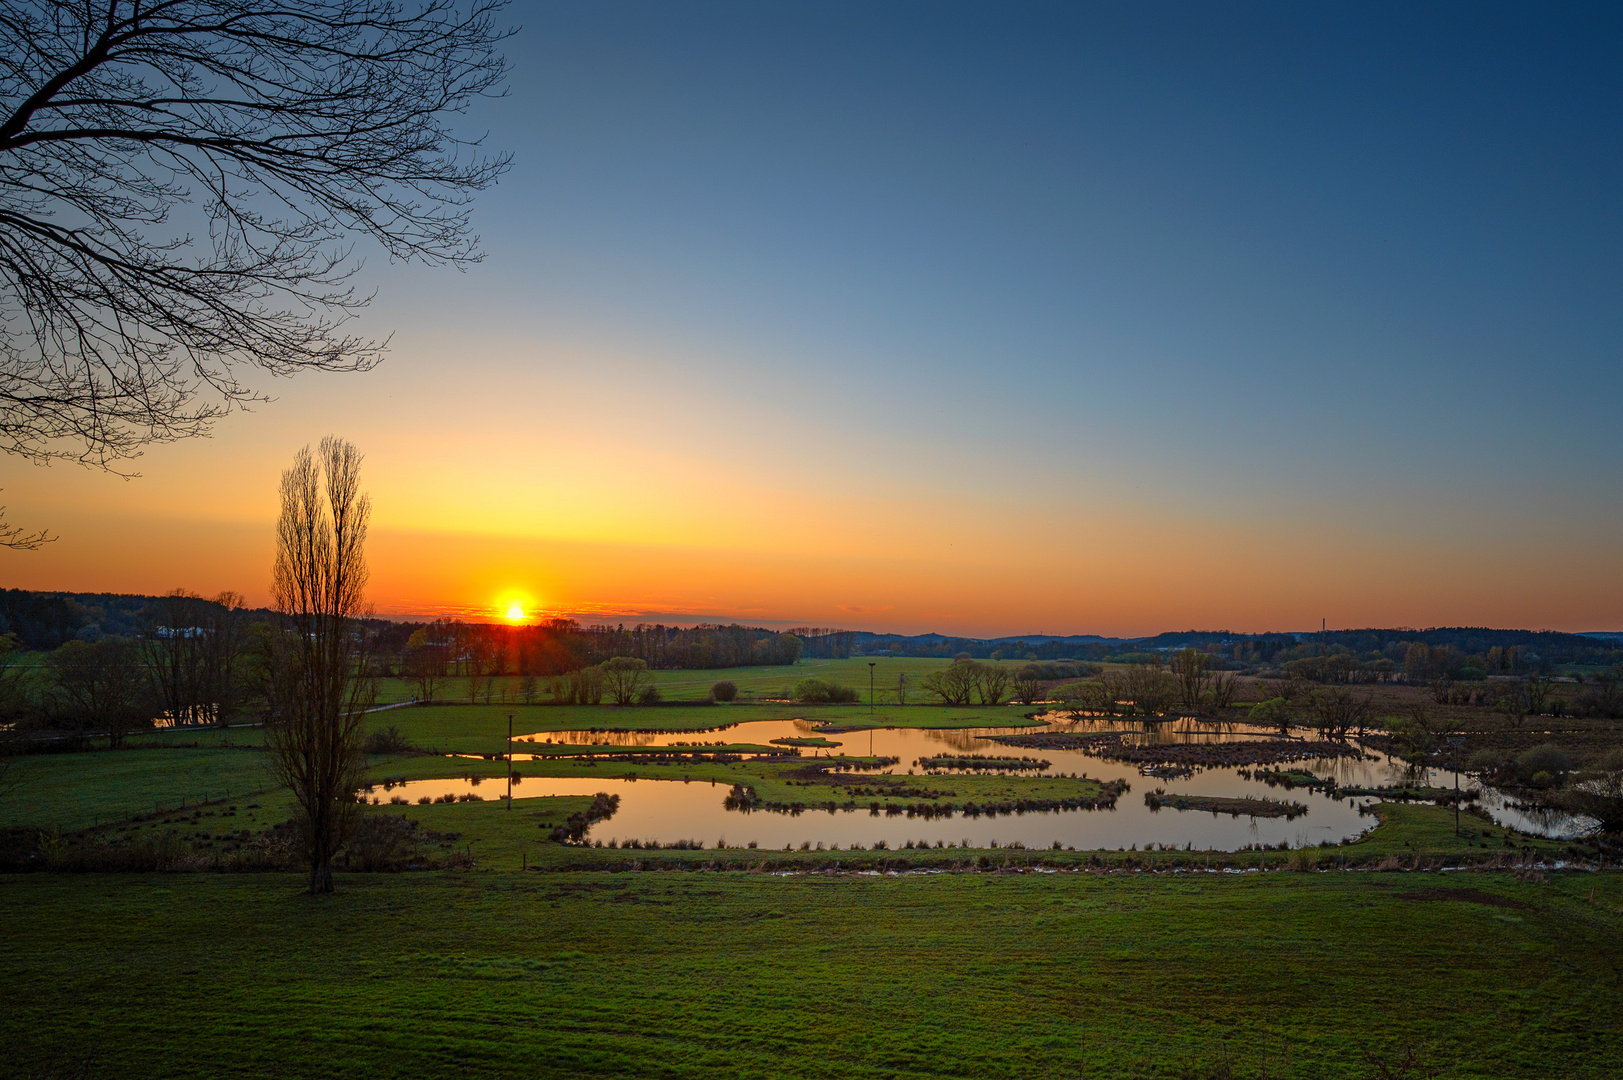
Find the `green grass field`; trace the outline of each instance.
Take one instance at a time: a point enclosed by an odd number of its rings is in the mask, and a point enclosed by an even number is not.
[[[500,801],[507,762],[478,756],[504,750],[508,711],[518,732],[645,727],[690,731],[742,720],[815,716],[843,726],[870,723],[866,706],[689,705],[662,707],[444,706],[389,709],[367,719],[442,753],[371,757],[372,778],[487,777],[487,801],[372,807],[367,814],[411,821],[416,864],[472,868],[365,875],[340,868],[337,896],[310,899],[290,872],[0,875],[1,1078],[570,1076],[1372,1078],[1377,1077],[1611,1077],[1623,1055],[1623,878],[1618,873],[1440,872],[1439,867],[1562,857],[1576,848],[1524,838],[1467,815],[1459,837],[1447,808],[1385,803],[1369,836],[1339,847],[1228,854],[1168,851],[603,849],[553,843],[549,832],[590,802],[585,796]],[[185,867],[234,866],[232,850],[291,817],[292,798],[273,784],[256,728],[143,735],[124,750],[14,758],[0,823],[46,830],[45,850],[64,867],[91,848],[183,851]],[[751,786],[766,801],[815,803],[835,792],[794,762],[630,761],[622,754],[592,762],[566,758],[518,763],[520,775],[664,778]],[[960,800],[1082,795],[1092,782],[995,774],[902,777],[907,786],[952,787]],[[1019,723],[1024,710],[888,706],[871,722],[935,727]]]
[[[1171,877],[1072,874],[782,877],[754,873],[347,875],[336,897],[306,898],[293,875],[28,876],[0,878],[0,967],[9,1005],[0,1015],[5,1076],[62,1076],[89,1058],[91,1077],[733,1077],[1374,1077],[1413,1050],[1429,1077],[1613,1077],[1623,1051],[1623,883],[1616,875],[1561,877],[1543,885],[1500,874],[1290,874]]]
[[[13,759],[5,783],[18,786],[0,802],[0,824],[74,830],[181,803],[244,797],[275,785],[263,751],[235,748],[156,747],[99,752],[28,756]]]
[[[839,659],[804,659],[793,665],[740,667],[719,669],[650,671],[650,682],[669,701],[704,701],[715,683],[724,680],[734,682],[742,699],[784,697],[797,681],[811,676],[859,691],[866,706],[870,687],[869,660],[862,658]],[[906,675],[909,703],[924,703],[929,699],[919,684],[929,673],[947,667],[949,659],[915,658],[875,658],[872,684],[876,701],[895,704],[898,676]],[[412,700],[416,692],[415,683],[393,678],[380,681],[377,701],[381,704]],[[495,678],[491,689],[502,703],[522,703],[521,678],[515,674]],[[437,700],[467,702],[469,690],[467,677],[458,676],[445,679],[435,694]],[[536,678],[537,701],[549,700],[546,678]],[[1014,670],[1025,661],[1008,661],[1002,665]],[[483,686],[476,691],[483,697]]]

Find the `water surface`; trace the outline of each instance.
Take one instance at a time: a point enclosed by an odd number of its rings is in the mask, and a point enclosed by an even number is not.
[[[580,778],[527,778],[515,785],[514,798],[611,792],[622,796],[619,813],[591,830],[594,841],[684,841],[779,849],[807,844],[847,849],[883,841],[892,849],[908,842],[979,847],[1020,843],[1027,847],[1124,848],[1131,846],[1237,850],[1253,844],[1303,846],[1354,839],[1376,823],[1360,810],[1375,799],[1335,799],[1315,790],[1273,788],[1230,767],[1201,768],[1181,778],[1142,775],[1137,765],[1091,757],[1079,751],[1012,747],[989,741],[989,735],[1119,731],[1129,743],[1230,742],[1275,737],[1275,729],[1183,718],[1152,724],[1049,714],[1046,727],[942,729],[888,728],[830,734],[809,720],[750,721],[703,732],[564,731],[527,736],[527,741],[658,748],[747,743],[767,745],[775,739],[826,738],[837,747],[801,749],[802,757],[851,755],[896,757],[901,762],[882,771],[904,776],[917,759],[945,753],[1043,758],[1049,767],[1021,775],[1078,774],[1101,780],[1124,779],[1131,787],[1114,809],[1042,812],[994,817],[906,818],[851,811],[807,810],[799,814],[725,809],[726,783]],[[1473,789],[1475,781],[1445,770],[1413,769],[1397,759],[1369,755],[1305,760],[1281,767],[1310,771],[1344,786],[1374,787],[1401,783]],[[1155,788],[1182,794],[1276,799],[1304,804],[1309,812],[1291,820],[1148,808],[1143,794]],[[486,779],[480,785],[464,779],[416,781],[372,793],[385,802],[393,795],[412,801],[475,792],[487,799],[505,796],[505,779]],[[1497,822],[1525,831],[1558,836],[1581,825],[1563,816],[1524,814],[1491,789],[1481,800]],[[515,753],[517,762],[534,756]]]

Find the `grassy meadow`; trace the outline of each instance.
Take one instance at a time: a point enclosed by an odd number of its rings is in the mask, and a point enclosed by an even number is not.
[[[787,698],[796,682],[810,676],[858,691],[863,705],[867,706],[870,687],[869,661],[862,658],[839,659],[803,659],[792,665],[738,667],[702,670],[655,670],[648,673],[650,682],[667,701],[708,701],[711,687],[718,681],[733,681],[742,701]],[[896,704],[898,677],[906,675],[909,703],[924,703],[927,697],[919,685],[929,673],[948,667],[951,659],[899,657],[874,659],[873,678],[874,702]],[[379,681],[378,703],[386,704],[412,700],[417,690],[413,682],[391,677]],[[491,684],[495,699],[504,703],[523,703],[521,678],[515,674],[496,677]],[[445,678],[435,693],[436,700],[462,702],[469,701],[469,680],[461,675]],[[548,701],[546,677],[535,678],[535,701]],[[1002,665],[1014,670],[1025,661],[1008,661]],[[475,693],[483,701],[483,679]]]
[[[797,1076],[812,1077],[1609,1077],[1623,1058],[1623,875],[1512,869],[1582,854],[1573,845],[1524,837],[1469,816],[1457,837],[1451,810],[1426,804],[1381,804],[1378,826],[1360,841],[1326,849],[1209,853],[1196,851],[603,849],[555,844],[549,831],[589,805],[589,797],[501,799],[508,714],[517,734],[640,728],[701,732],[744,720],[807,717],[842,726],[1014,726],[1026,721],[1023,707],[794,706],[756,700],[716,706],[697,700],[658,706],[444,705],[388,709],[368,716],[369,732],[393,728],[423,752],[372,755],[376,818],[410,825],[403,849],[428,870],[380,874],[340,869],[337,896],[307,898],[295,872],[0,873],[0,971],[9,1005],[0,1015],[0,1077]],[[119,849],[167,852],[174,867],[253,867],[224,857],[273,839],[293,806],[271,777],[258,728],[137,735],[124,750],[14,758],[0,801],[0,825],[41,833],[52,858]],[[566,757],[516,763],[520,775],[660,778],[752,787],[765,801],[812,800],[807,761],[647,760],[648,748],[618,748],[592,761]],[[1096,794],[1094,781],[979,774],[906,778],[908,785],[948,784],[966,799]],[[390,806],[384,780],[486,777],[487,800]],[[915,797],[877,792],[883,804]]]
[[[0,1020],[8,1075],[150,1077],[827,1077],[1366,1077],[1388,1075],[1463,1077],[1612,1077],[1623,1054],[1623,884],[1615,874],[1520,881],[1506,874],[1035,875],[779,876],[760,874],[430,873],[346,876],[336,897],[306,898],[293,875],[14,875],[0,884],[0,964],[11,1001]]]

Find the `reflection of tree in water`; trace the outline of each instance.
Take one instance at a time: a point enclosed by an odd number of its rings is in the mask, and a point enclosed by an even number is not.
[[[1520,813],[1544,831],[1554,835],[1569,837],[1577,836],[1591,829],[1597,824],[1593,819],[1578,817],[1563,811],[1546,807],[1530,807],[1521,808]]]
[[[1001,727],[997,728],[956,729],[924,729],[923,734],[928,741],[942,743],[954,749],[964,751],[995,751],[998,747],[989,741],[989,736],[1022,733],[1031,729],[1023,727]]]
[[[584,730],[539,732],[519,738],[514,741],[576,745],[622,746],[631,747],[666,745],[697,741],[699,736],[727,730],[738,725],[726,725],[721,727],[676,732],[644,731],[590,731]]]
[[[1052,710],[1039,716],[1046,726],[923,729],[917,728],[874,728],[831,737],[849,749],[818,748],[801,751],[809,757],[833,756],[848,752],[867,753],[870,738],[876,754],[910,759],[945,749],[964,755],[1003,756],[1007,751],[990,737],[1051,732],[1062,734],[1115,734],[1131,745],[1218,744],[1276,740],[1275,728],[1244,722],[1205,720],[1191,716],[1176,716],[1158,720],[1090,716]],[[748,721],[697,731],[568,731],[535,733],[526,738],[533,744],[550,740],[555,744],[643,747],[715,743],[766,743],[781,737],[829,737],[820,721],[798,718],[792,720]],[[1411,765],[1395,757],[1367,755],[1363,757],[1309,758],[1294,766],[1343,787],[1453,787],[1455,776],[1446,770]],[[1484,788],[1481,802],[1504,824],[1530,832],[1575,837],[1591,823],[1561,811],[1509,805],[1500,791]],[[1176,785],[1189,793],[1242,796],[1255,789],[1232,768],[1212,765],[1195,768],[1193,777]],[[1048,774],[1080,773],[1105,779],[1117,775],[1136,781],[1139,771],[1136,765],[1115,766],[1077,751],[1054,750]],[[1304,797],[1323,811],[1330,811],[1328,795],[1317,793]],[[1461,775],[1462,788],[1479,786]],[[896,771],[892,765],[876,771]]]
[[[1496,818],[1522,832],[1534,832],[1560,839],[1572,839],[1592,833],[1600,823],[1594,819],[1555,808],[1521,802],[1494,788],[1483,787],[1480,801],[1483,806],[1496,812]]]
[[[1179,742],[1221,743],[1247,738],[1275,738],[1275,729],[1271,726],[1238,721],[1197,717],[1192,715],[1176,715],[1157,717],[1129,717],[1092,715],[1077,711],[1050,711],[1036,716],[1052,730],[1069,733],[1121,733],[1126,741],[1139,744],[1153,744]]]
[[[1301,768],[1325,779],[1333,779],[1339,787],[1374,787],[1397,784],[1414,783],[1408,776],[1408,766],[1397,759],[1341,758],[1313,759],[1300,764]]]

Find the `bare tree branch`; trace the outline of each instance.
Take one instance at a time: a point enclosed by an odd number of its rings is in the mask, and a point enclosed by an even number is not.
[[[0,505],[0,548],[7,548],[15,550],[34,550],[46,543],[53,542],[57,538],[49,535],[45,530],[30,533],[22,527],[10,525],[5,519],[6,507]]]
[[[476,98],[500,94],[507,67],[496,48],[511,32],[494,21],[507,0],[288,0],[272,5],[240,0],[12,0],[0,8],[0,340],[0,451],[40,462],[61,458],[112,469],[150,444],[203,435],[220,415],[265,396],[250,381],[255,374],[367,370],[387,344],[343,332],[342,325],[370,300],[349,283],[359,266],[354,241],[376,241],[391,258],[464,267],[482,257],[468,222],[469,200],[507,170],[508,156],[483,157],[448,126]],[[29,547],[49,538],[0,526],[0,544]],[[193,237],[173,216],[204,232]]]

